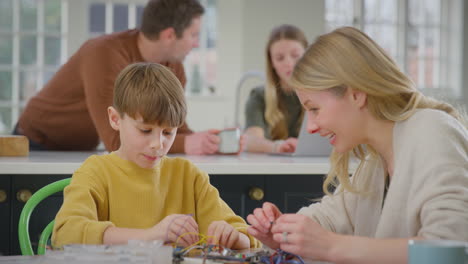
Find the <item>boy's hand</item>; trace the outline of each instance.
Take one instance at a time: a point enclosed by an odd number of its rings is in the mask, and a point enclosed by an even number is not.
[[[250,247],[250,240],[246,235],[241,233],[232,226],[225,221],[213,221],[208,228],[207,236],[209,236],[208,243],[210,244],[214,244],[218,243],[221,246],[232,249],[244,249]]]
[[[198,225],[191,215],[177,214],[174,214],[167,216],[161,221],[150,229],[152,239],[159,239],[165,242],[176,242],[180,245],[187,246],[191,245],[199,241],[198,232]],[[187,233],[195,233],[193,234],[185,234]]]

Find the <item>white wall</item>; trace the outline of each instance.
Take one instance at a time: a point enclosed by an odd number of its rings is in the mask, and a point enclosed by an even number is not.
[[[313,41],[315,37],[323,33],[324,27],[324,0],[237,0],[233,1],[221,0],[218,4],[218,41],[217,45],[218,59],[218,73],[217,88],[219,95],[213,98],[188,98],[188,113],[187,122],[192,129],[199,131],[214,128],[221,128],[234,124],[234,111],[235,91],[238,81],[244,72],[252,70],[264,71],[264,47],[271,29],[277,25],[286,23],[295,25],[304,30],[309,41]],[[243,114],[243,106],[240,113]]]

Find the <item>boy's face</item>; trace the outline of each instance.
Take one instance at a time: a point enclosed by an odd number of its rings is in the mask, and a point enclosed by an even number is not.
[[[109,107],[108,110],[109,118],[111,126],[116,130],[120,132],[120,138],[121,144],[117,154],[122,158],[133,162],[143,168],[152,168],[158,164],[162,156],[166,155],[173,143],[177,132],[177,128],[171,127],[161,127],[155,124],[147,124],[143,122],[143,118],[138,114],[135,119],[125,114],[122,117],[113,107]]]

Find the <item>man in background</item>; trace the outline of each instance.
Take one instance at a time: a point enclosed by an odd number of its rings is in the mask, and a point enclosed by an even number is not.
[[[153,62],[162,64],[171,69],[185,87],[186,80],[182,61],[193,48],[198,47],[199,35],[204,7],[196,0],[150,0],[145,7],[140,28],[105,35],[86,41],[57,72],[52,78],[29,102],[21,115],[13,133],[28,136],[31,150],[94,150],[101,140],[109,152],[119,148],[120,144],[119,134],[110,127],[107,115],[107,107],[112,106],[114,82],[119,72],[128,65],[137,62]],[[217,153],[219,140],[216,129],[195,133],[184,123],[178,132],[170,153],[205,154]]]

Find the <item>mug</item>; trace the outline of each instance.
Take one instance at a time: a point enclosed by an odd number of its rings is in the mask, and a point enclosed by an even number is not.
[[[219,149],[218,151],[219,153],[228,154],[234,154],[239,152],[240,148],[240,129],[238,128],[231,128],[229,129],[225,129],[221,131],[218,135],[220,139]]]
[[[409,240],[408,245],[408,264],[468,264],[468,243],[459,241],[447,240]]]

